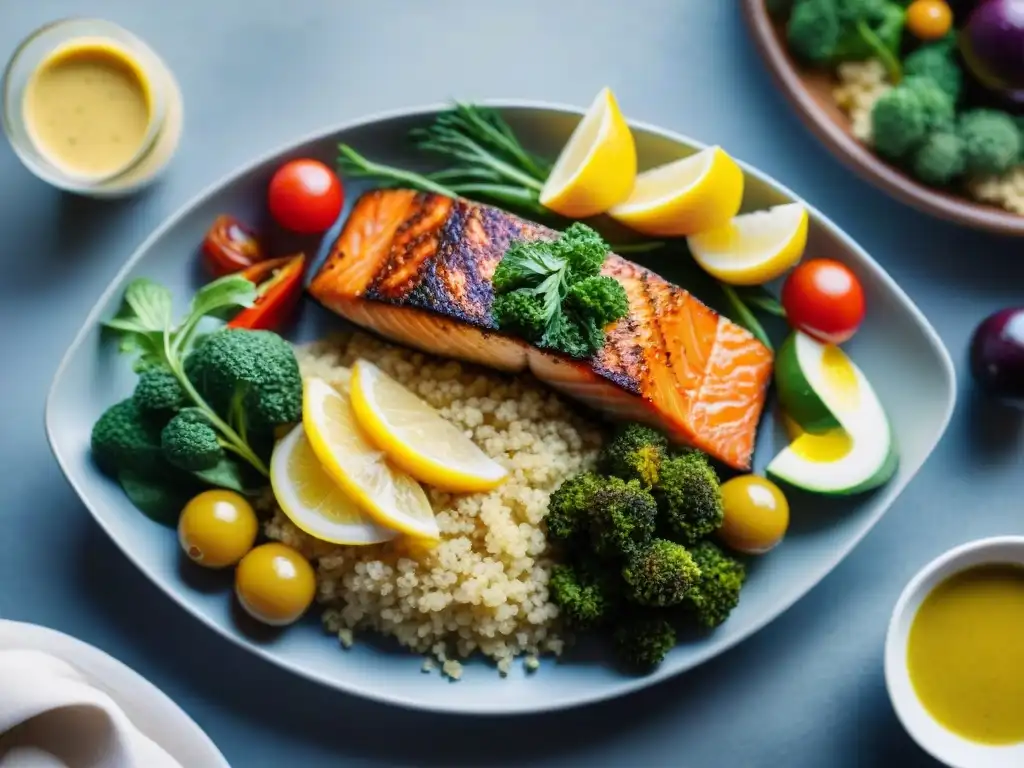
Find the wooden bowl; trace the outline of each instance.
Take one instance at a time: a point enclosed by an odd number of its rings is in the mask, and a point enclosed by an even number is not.
[[[1001,209],[921,184],[903,171],[880,158],[852,135],[850,120],[833,99],[832,92],[835,82],[828,73],[803,69],[792,58],[785,43],[784,28],[770,16],[764,0],[742,0],[742,7],[757,47],[768,64],[774,78],[803,121],[828,148],[854,172],[885,190],[898,199],[924,212],[977,229],[1024,237],[1024,217]]]

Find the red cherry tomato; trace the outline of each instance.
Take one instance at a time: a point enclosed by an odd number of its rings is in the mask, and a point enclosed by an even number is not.
[[[840,344],[850,339],[861,325],[865,312],[865,301],[862,287],[856,276],[842,263],[829,259],[815,259],[802,263],[789,275],[782,289],[781,300],[790,325],[825,343]]]
[[[223,213],[217,217],[206,234],[202,249],[206,268],[215,278],[241,271],[264,259],[265,255],[261,246],[254,233],[232,216]]]
[[[282,227],[301,234],[316,234],[326,231],[336,220],[340,214],[344,199],[342,185],[336,174],[326,164],[310,159],[301,159],[287,162],[272,177],[268,192],[268,201],[271,214]]]

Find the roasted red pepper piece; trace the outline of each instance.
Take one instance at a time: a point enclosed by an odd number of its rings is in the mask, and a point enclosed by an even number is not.
[[[265,259],[265,253],[254,233],[233,216],[222,214],[216,218],[207,233],[203,243],[204,262],[208,271],[216,277],[234,273],[244,270]]]
[[[229,327],[256,330],[275,330],[287,321],[301,297],[305,267],[305,254],[292,256],[260,262],[241,272],[242,276],[257,285],[257,297],[253,306],[242,310],[228,323]]]

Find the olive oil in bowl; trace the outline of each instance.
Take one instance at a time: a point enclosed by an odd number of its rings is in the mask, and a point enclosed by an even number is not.
[[[1008,564],[987,564],[966,569],[950,576],[936,586],[923,601],[911,625],[907,647],[907,663],[914,690],[927,711],[942,725],[967,739],[988,744],[1010,744],[1024,741],[1024,567]]]
[[[909,734],[925,750],[950,768],[1021,768],[1024,764],[1024,536],[1003,536],[972,541],[945,552],[920,570],[908,583],[896,603],[888,629],[885,648],[885,681],[896,715]]]

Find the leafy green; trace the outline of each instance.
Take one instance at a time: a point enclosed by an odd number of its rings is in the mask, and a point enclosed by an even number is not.
[[[232,490],[242,493],[250,493],[252,485],[247,482],[245,467],[232,457],[226,455],[221,457],[218,463],[210,468],[193,472],[195,477],[207,484]]]
[[[177,325],[173,324],[171,295],[166,289],[145,278],[135,279],[126,288],[122,307],[115,317],[105,323],[108,330],[121,336],[121,351],[136,354],[135,370],[140,371],[155,368],[165,369],[174,375],[188,400],[206,417],[218,435],[222,445],[248,462],[262,475],[268,475],[267,466],[241,435],[218,415],[202,397],[184,372],[184,360],[201,322],[205,317],[217,317],[227,310],[251,306],[256,297],[256,287],[252,282],[238,275],[230,275],[204,285],[193,297],[189,312]]]
[[[140,325],[151,329],[164,330],[170,325],[172,313],[172,298],[170,293],[165,287],[145,278],[141,278],[130,283],[124,295],[124,300],[127,305],[134,313]]]
[[[626,315],[628,302],[623,286],[613,278],[598,275],[608,251],[607,245],[595,231],[576,221],[555,241],[513,241],[495,270],[492,280],[495,293],[492,314],[498,327],[538,345],[578,358],[589,357],[604,345],[604,327]]]
[[[121,470],[117,476],[118,482],[133,505],[154,521],[173,528],[193,489],[172,485],[161,479],[153,479],[130,470]]]

